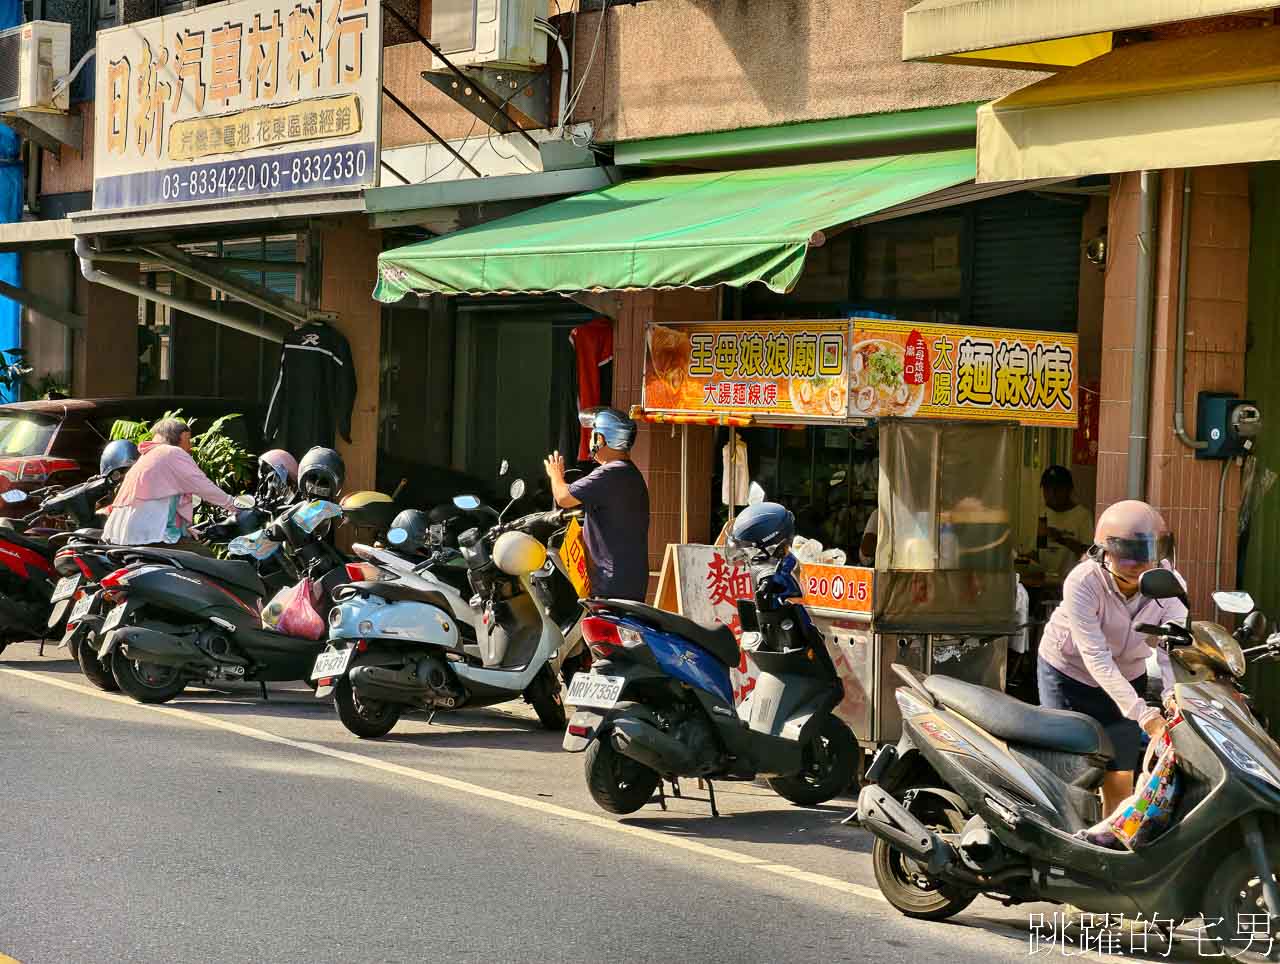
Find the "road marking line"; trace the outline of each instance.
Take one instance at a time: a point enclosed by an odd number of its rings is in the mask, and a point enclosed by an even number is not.
[[[805,881],[823,888],[887,904],[879,890],[706,844],[694,840],[624,823],[554,804],[470,783],[446,776],[310,742],[291,739],[266,731],[172,706],[141,704],[125,696],[94,689],[42,674],[10,667],[0,667],[0,672],[111,702],[168,715],[263,742],[284,746],[455,791],[504,803],[564,820],[571,820],[604,830],[644,840],[729,863],[748,866],[761,871]]]
[[[0,951],[0,964],[21,964],[21,962],[14,958],[6,955]]]

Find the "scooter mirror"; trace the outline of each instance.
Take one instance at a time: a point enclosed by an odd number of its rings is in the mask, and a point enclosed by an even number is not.
[[[15,504],[23,502],[28,499],[28,494],[24,491],[16,488],[7,490],[0,494],[0,499],[9,504]]]
[[[249,494],[237,495],[233,500],[233,504],[237,509],[246,510],[254,509],[256,506],[256,500],[254,496]]]
[[[1249,593],[1241,591],[1218,591],[1213,593],[1213,599],[1215,604],[1220,610],[1236,614],[1249,614],[1255,609],[1255,603]]]
[[[1245,638],[1252,641],[1261,642],[1266,639],[1268,626],[1266,617],[1260,610],[1255,610],[1246,617],[1242,627]]]
[[[748,497],[747,501],[749,505],[756,505],[764,502],[766,498],[765,490],[760,486],[758,482],[752,481],[749,486]]]
[[[453,503],[457,508],[469,511],[477,509],[481,506],[481,502],[479,498],[473,495],[460,495],[453,498]]]
[[[526,485],[523,479],[517,479],[512,482],[509,490],[510,498],[513,502],[519,500],[524,496],[526,489]]]
[[[1153,599],[1186,599],[1182,586],[1172,571],[1164,568],[1155,568],[1143,573],[1139,581],[1139,587],[1142,594]]]
[[[510,468],[508,460],[503,459],[498,470],[498,477],[504,477],[508,473]]]

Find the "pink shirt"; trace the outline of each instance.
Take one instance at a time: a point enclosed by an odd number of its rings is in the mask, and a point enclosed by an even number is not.
[[[1130,682],[1146,672],[1146,661],[1153,651],[1147,636],[1133,628],[1139,623],[1158,624],[1186,618],[1187,609],[1179,600],[1155,600],[1140,596],[1127,598],[1117,589],[1111,575],[1096,561],[1086,559],[1073,568],[1063,582],[1063,600],[1046,625],[1039,648],[1039,657],[1075,681],[1103,688],[1127,718],[1139,721],[1151,709]],[[1172,675],[1168,654],[1157,648],[1165,688],[1171,687]]]
[[[192,522],[194,508],[191,496],[198,495],[201,499],[221,508],[230,509],[234,507],[233,498],[209,480],[189,453],[179,446],[155,442],[145,442],[139,447],[142,454],[137,463],[128,470],[113,503],[113,508],[178,496],[177,514],[179,522],[184,528]]]

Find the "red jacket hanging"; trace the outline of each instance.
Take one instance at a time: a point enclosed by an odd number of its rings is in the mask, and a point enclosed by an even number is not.
[[[578,402],[580,410],[610,403],[611,399],[606,397],[605,382],[611,382],[611,366],[613,359],[613,335],[611,323],[606,318],[598,317],[571,330],[570,338],[575,350],[578,386]],[[590,429],[583,428],[580,434],[579,461],[590,460]]]

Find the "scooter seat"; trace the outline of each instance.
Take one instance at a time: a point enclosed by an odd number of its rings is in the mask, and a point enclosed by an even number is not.
[[[264,594],[264,586],[253,563],[236,560],[223,560],[188,551],[147,546],[132,547],[117,547],[130,555],[175,564],[181,568],[191,570],[254,592],[260,595]]]
[[[630,600],[608,599],[594,599],[587,602],[592,609],[598,606],[624,613],[651,624],[664,631],[684,637],[708,652],[725,666],[737,667],[741,658],[737,641],[732,631],[723,625],[707,626],[673,613]]]
[[[955,711],[993,735],[1015,744],[1074,754],[1102,757],[1109,760],[1115,756],[1113,746],[1103,727],[1089,716],[1076,712],[1036,707],[995,690],[941,675],[931,675],[924,680],[925,689],[945,706]]]

